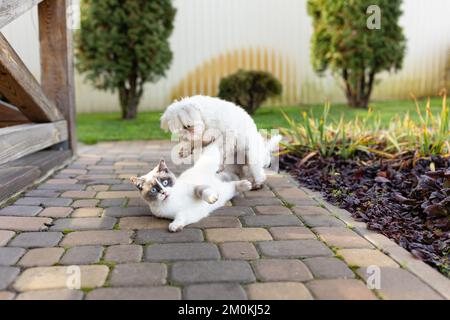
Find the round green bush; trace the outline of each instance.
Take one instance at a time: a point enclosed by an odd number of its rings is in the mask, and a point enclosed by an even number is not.
[[[282,85],[278,79],[268,72],[262,71],[254,71],[240,70],[235,73],[222,79],[219,86],[219,98],[235,103],[245,109],[249,114],[253,115],[255,112],[268,98],[280,95],[282,92]]]

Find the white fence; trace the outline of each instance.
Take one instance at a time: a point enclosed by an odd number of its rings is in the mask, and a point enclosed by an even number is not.
[[[162,109],[175,98],[196,94],[216,95],[220,78],[240,68],[261,69],[271,71],[282,81],[285,90],[282,97],[270,103],[281,105],[291,105],[301,103],[319,103],[328,99],[334,102],[345,101],[338,80],[329,75],[318,77],[311,68],[309,45],[312,31],[311,20],[306,11],[306,0],[175,0],[174,4],[178,9],[174,31],[171,41],[174,59],[165,79],[147,86],[140,110]],[[407,53],[402,71],[394,74],[384,73],[377,77],[381,80],[375,87],[373,98],[379,100],[408,98],[411,91],[418,96],[436,95],[439,89],[449,85],[450,47],[450,0],[404,0],[401,22],[408,40]],[[38,30],[36,12],[32,11],[2,30],[35,75],[39,78]],[[76,75],[77,112],[119,111],[117,97],[113,94],[97,91],[84,82],[82,75]]]

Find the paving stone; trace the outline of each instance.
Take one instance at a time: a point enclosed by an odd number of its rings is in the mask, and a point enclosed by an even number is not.
[[[45,182],[48,184],[54,184],[58,185],[63,184],[74,184],[78,183],[78,180],[74,179],[50,179]]]
[[[219,229],[209,229],[205,230],[206,237],[208,241],[215,242],[228,242],[251,241],[259,241],[272,240],[270,233],[266,230],[262,228],[221,228]]]
[[[237,227],[237,228],[242,226],[238,218],[237,217],[217,216],[211,216],[204,219],[197,223],[189,225],[188,227],[191,228],[233,228]]]
[[[139,198],[130,198],[128,202],[128,207],[148,207],[148,205],[143,199]]]
[[[273,205],[282,205],[282,203],[278,198],[272,197],[274,198],[251,198],[253,199],[245,198],[236,198],[232,200],[233,205],[238,206],[247,206],[252,207],[256,206]]]
[[[105,191],[109,190],[110,186],[108,185],[91,185],[86,188],[86,190],[91,191],[97,191],[95,192]]]
[[[102,256],[103,250],[103,246],[82,246],[78,247],[74,247],[69,249],[64,255],[59,264],[66,265],[85,265],[97,263],[99,262]]]
[[[133,233],[132,231],[111,231],[78,231],[67,234],[64,238],[60,245],[65,247],[66,246],[73,246],[96,245],[109,245],[126,244],[130,244]]]
[[[18,277],[13,286],[15,290],[22,292],[26,291],[60,289],[67,289],[67,285],[76,274],[69,265],[68,267],[40,267],[27,269]],[[109,270],[107,266],[102,265],[100,266],[79,266],[81,284],[81,288],[94,288],[103,286],[106,280]]]
[[[147,216],[151,215],[150,209],[147,207],[129,207],[125,208],[117,207],[113,207],[109,208],[105,208],[105,216],[116,217],[130,217],[143,216]]]
[[[190,261],[188,262],[177,262],[173,264],[172,269],[171,277],[174,282],[184,284],[218,282],[239,282],[243,283],[254,282],[255,278],[251,268],[247,262],[241,261]]]
[[[35,189],[37,190],[32,190],[26,193],[25,196],[28,197],[42,197],[55,198],[59,197],[61,193],[55,190],[39,190]]]
[[[75,174],[79,175],[86,174],[87,172],[87,170],[81,169],[64,169],[59,173],[66,174]],[[81,160],[77,160],[78,162]]]
[[[255,216],[245,216],[241,218],[243,222],[244,226],[252,227],[275,226],[299,226],[303,225],[301,221],[294,215],[257,215]]]
[[[180,243],[178,244],[174,243],[172,244],[157,244],[150,246],[145,249],[145,254],[144,259],[147,261],[153,261],[157,262],[162,261],[172,261],[195,260],[216,260],[220,259],[220,255],[216,245],[208,243]]]
[[[13,300],[15,296],[15,293],[6,291],[0,291],[0,301]]]
[[[273,227],[269,229],[269,230],[275,240],[299,240],[312,239],[316,239],[316,237],[308,228],[304,227]]]
[[[342,227],[318,227],[313,229],[329,246],[340,248],[373,248],[373,245],[372,245],[362,237],[348,228]]]
[[[170,221],[166,219],[162,219],[151,216],[147,216],[143,217],[129,217],[121,218],[119,223],[120,229],[131,230],[157,229],[167,229]]]
[[[100,218],[73,218],[61,219],[55,220],[54,225],[49,229],[53,231],[76,230],[109,230],[113,229],[113,228],[116,223],[116,219],[111,217],[104,217]]]
[[[84,184],[77,184],[61,185],[47,184],[45,183],[38,186],[37,190],[52,190],[60,192],[65,191],[71,191],[82,190],[86,187],[85,186]]]
[[[210,215],[217,216],[234,216],[236,217],[248,215],[253,215],[255,214],[252,208],[243,206],[234,206],[230,207],[223,207],[215,211]]]
[[[253,244],[248,242],[228,242],[220,244],[220,248],[222,255],[224,259],[239,260],[254,260],[259,258],[259,255],[255,248]]]
[[[135,287],[147,286],[164,285],[166,282],[167,272],[167,268],[164,264],[154,263],[133,263],[131,264],[126,264],[116,265],[116,266],[111,273],[110,280],[110,285],[113,286],[137,286]]]
[[[137,231],[137,235],[135,241],[138,244],[161,243],[174,243],[197,242],[203,242],[203,235],[200,229],[185,229],[180,232],[174,233],[169,232],[167,229],[152,229],[150,230],[141,230]]]
[[[276,282],[279,281],[305,281],[313,279],[313,276],[304,263],[299,260],[295,260],[267,259],[263,259],[254,262],[253,264],[256,276],[259,280],[267,282],[270,281]]]
[[[101,200],[100,204],[98,206],[103,208],[116,207],[124,207],[126,203],[126,199],[124,198],[120,199],[109,199]]]
[[[271,241],[259,242],[257,245],[260,251],[263,256],[271,257],[288,258],[297,258],[317,256],[331,256],[333,255],[332,251],[328,248],[321,242],[317,240],[284,240],[280,241]]]
[[[263,215],[292,215],[292,212],[287,207],[281,206],[256,206],[255,209],[256,214]]]
[[[66,198],[83,199],[87,199],[94,198],[96,194],[96,192],[94,191],[66,191],[60,196]]]
[[[312,300],[313,298],[307,288],[302,283],[290,282],[273,282],[269,283],[257,283],[251,284],[247,286],[247,290],[249,299],[254,300]]]
[[[342,256],[346,263],[351,266],[366,267],[374,265],[380,267],[400,267],[397,263],[386,255],[381,252],[377,250],[367,249],[343,249],[338,251],[338,255]]]
[[[103,192],[99,192],[96,197],[99,199],[108,199],[127,198],[137,198],[140,196],[138,191],[105,191]]]
[[[116,263],[125,263],[140,262],[142,258],[143,254],[143,250],[142,246],[136,245],[119,245],[115,246],[107,247],[106,253],[103,259],[107,261],[112,261]]]
[[[49,208],[45,208],[39,215],[40,217],[59,218],[63,218],[67,217],[72,213],[73,209],[69,207],[47,207]]]
[[[137,188],[133,185],[129,183],[125,184],[120,184],[111,186],[110,191],[135,191],[136,189]]]
[[[18,206],[12,205],[14,206],[9,206],[2,209],[0,209],[0,216],[13,216],[32,217],[37,215],[42,211],[42,207],[36,206]]]
[[[64,248],[39,248],[30,250],[22,257],[18,263],[18,265],[25,267],[51,266],[57,263],[61,257],[64,253]]]
[[[15,236],[15,232],[6,230],[0,230],[0,247],[6,246],[9,241]]]
[[[315,280],[311,281],[306,284],[308,288],[312,293],[315,298],[321,300],[376,300],[375,295],[360,280],[350,279],[328,279],[324,280]]]
[[[246,198],[250,199],[255,198],[262,198],[271,197],[275,197],[275,194],[271,191],[267,189],[263,189],[256,191],[252,191],[244,192],[245,199]]]
[[[291,187],[293,186],[293,184],[286,176],[282,175],[277,175],[275,176],[271,175],[273,176],[268,176],[266,181],[265,183],[273,188],[277,189],[281,189]]]
[[[32,217],[0,217],[0,229],[10,230],[25,231],[37,231],[46,230],[49,228],[45,225],[52,223],[52,219],[48,218]]]
[[[325,209],[325,208],[318,206],[296,206],[298,207],[293,207],[293,209],[294,213],[301,216],[318,215],[330,215],[330,212]]]
[[[82,200],[76,200],[72,205],[72,207],[77,208],[93,208],[97,206],[100,200],[92,199],[87,200],[86,199]]]
[[[297,198],[295,199],[302,198],[309,198],[309,197],[306,193],[299,189],[295,187],[290,187],[286,188],[278,188],[276,191],[276,192],[280,197],[285,198]]]
[[[60,289],[58,290],[51,290],[31,291],[22,293],[17,296],[16,300],[48,300],[46,301],[53,300],[82,300],[84,295],[82,291],[66,289]]]
[[[302,219],[307,226],[312,227],[345,227],[345,223],[338,219],[330,215],[305,215],[307,216],[302,216]]]
[[[2,247],[1,249],[0,247],[0,266],[11,266],[17,263],[18,260],[25,254],[26,250],[22,248],[11,248],[7,247],[7,248]]]
[[[78,208],[80,209],[76,209],[71,215],[72,218],[88,218],[101,217],[103,212],[103,209],[101,208]]]
[[[12,247],[33,248],[55,247],[60,241],[63,235],[59,232],[23,232],[16,236],[8,245]]]
[[[48,207],[57,206],[66,207],[68,206],[73,202],[72,199],[60,198],[50,198],[30,197],[24,197],[16,201],[15,205],[36,206]]]
[[[245,290],[239,284],[225,283],[220,283],[218,284],[204,284],[190,285],[184,288],[183,294],[185,300],[246,300],[247,296]]]
[[[181,291],[178,287],[162,286],[157,287],[125,288],[104,288],[96,289],[87,294],[86,300],[181,300]]]
[[[14,280],[19,274],[20,273],[20,269],[19,268],[11,267],[0,266],[0,291],[6,289]]]
[[[390,300],[440,300],[443,298],[418,278],[406,270],[398,268],[383,267],[379,269],[380,273],[380,286],[377,290],[383,299]],[[367,270],[367,268],[360,268],[357,272],[359,276],[367,281],[367,277],[374,275],[373,271]]]
[[[318,205],[318,202],[311,198],[284,198],[284,201],[292,206],[302,207],[303,206],[308,206],[306,207],[314,206]]]
[[[308,258],[303,260],[315,278],[318,279],[349,278],[354,278],[355,276],[353,272],[348,267],[344,262],[336,258],[326,257],[316,257],[314,258]]]

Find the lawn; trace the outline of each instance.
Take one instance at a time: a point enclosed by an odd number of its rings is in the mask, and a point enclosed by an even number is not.
[[[158,112],[141,112],[136,120],[131,120],[125,121],[121,120],[119,112],[115,113],[102,113],[80,114],[77,117],[78,141],[88,144],[94,144],[98,142],[105,141],[146,140],[158,140],[171,138],[169,134],[165,133],[160,129],[159,121],[162,111]],[[291,106],[282,108],[278,107],[265,107],[259,110],[254,117],[255,121],[260,129],[271,129],[286,126],[286,122],[281,113],[281,109],[291,117],[298,118],[302,112],[311,110],[314,115],[320,115],[323,109],[323,105],[316,104],[312,105]],[[395,101],[373,102],[371,106],[375,112],[380,114],[381,119],[384,124],[388,124],[391,119],[396,116],[402,116],[409,112],[414,119],[418,119],[415,109],[415,103],[411,100]],[[365,110],[351,108],[344,104],[331,105],[330,113],[333,118],[337,119],[344,115],[345,119],[349,120],[358,116],[364,116],[368,112]],[[440,97],[431,99],[431,106],[433,114],[438,114],[441,108],[442,100]],[[425,100],[419,101],[423,111],[425,107]]]

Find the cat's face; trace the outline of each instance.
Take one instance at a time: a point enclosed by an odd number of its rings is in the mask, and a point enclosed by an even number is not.
[[[133,177],[129,180],[136,186],[144,200],[155,204],[160,203],[166,200],[170,197],[171,190],[176,181],[175,175],[170,171],[164,161],[165,160],[161,160],[161,162],[151,171],[147,175],[140,177]]]

